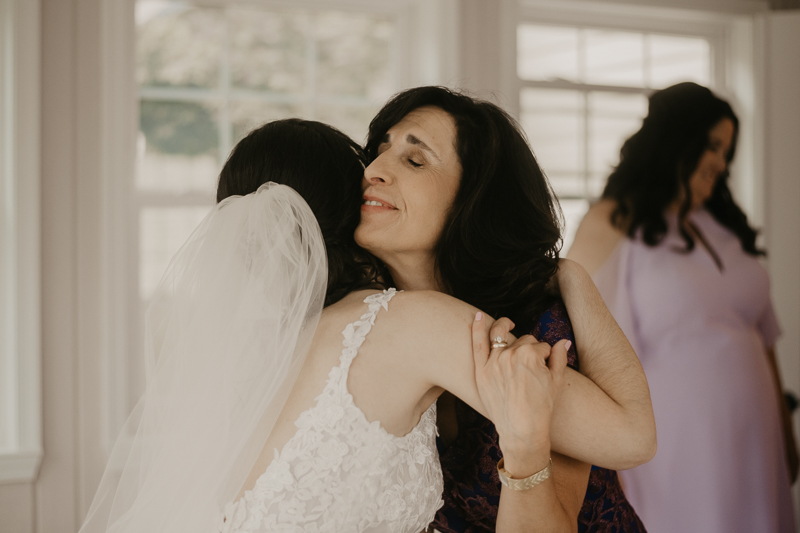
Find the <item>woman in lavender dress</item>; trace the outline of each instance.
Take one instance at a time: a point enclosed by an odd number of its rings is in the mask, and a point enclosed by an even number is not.
[[[782,395],[774,348],[779,329],[770,299],[768,275],[757,259],[765,253],[756,247],[756,234],[733,199],[727,183],[728,167],[735,150],[739,122],[728,104],[700,85],[684,83],[654,93],[642,128],[622,145],[620,164],[610,176],[602,198],[583,219],[569,256],[586,267],[639,355],[648,378],[658,430],[659,450],[654,460],[622,474],[626,492],[651,533],[680,531],[725,532],[794,532],[790,484],[797,474],[797,456],[790,420]]]

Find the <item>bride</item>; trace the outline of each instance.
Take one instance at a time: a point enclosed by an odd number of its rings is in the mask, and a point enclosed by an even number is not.
[[[233,151],[221,173],[217,204],[174,258],[149,309],[147,319],[147,389],[122,432],[81,532],[419,531],[428,526],[442,502],[442,477],[435,446],[435,400],[446,388],[496,423],[510,487],[525,479],[530,503],[547,513],[560,502],[549,474],[551,416],[561,388],[568,346],[561,342],[552,348],[528,336],[514,340],[509,319],[494,321],[469,305],[441,293],[425,291],[397,292],[380,286],[381,265],[354,245],[353,232],[358,221],[364,158],[360,148],[340,132],[319,123],[291,119],[270,123],[250,133]],[[598,421],[598,432],[614,439],[614,431],[603,427],[603,409],[587,403],[584,408]],[[580,439],[586,428],[559,424],[560,437]],[[580,444],[590,456],[595,443]],[[592,327],[609,329],[598,319]]]

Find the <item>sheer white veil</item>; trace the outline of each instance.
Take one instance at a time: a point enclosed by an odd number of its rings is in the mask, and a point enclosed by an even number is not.
[[[129,418],[117,442],[81,533],[216,532],[224,505],[234,499],[249,472],[287,398],[305,358],[322,310],[326,290],[327,264],[324,244],[317,221],[302,197],[289,187],[268,182],[252,194],[224,200],[205,218],[171,262],[148,309],[146,321],[146,391]]]

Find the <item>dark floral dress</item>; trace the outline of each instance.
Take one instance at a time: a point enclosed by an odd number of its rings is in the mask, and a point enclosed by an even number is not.
[[[494,532],[500,497],[501,486],[495,465],[502,456],[498,444],[498,437],[493,424],[461,401],[456,398],[456,412],[459,430],[457,439],[448,449],[442,449],[441,443],[437,440],[444,477],[444,506],[437,514],[433,526],[443,533],[463,533]],[[592,466],[584,502],[578,517],[578,531],[596,533],[644,533],[645,529],[620,487],[617,472]],[[551,345],[564,338],[574,340],[571,324],[563,303],[558,301],[545,312],[536,323],[517,329]],[[577,369],[578,360],[574,342],[568,353],[569,366]]]

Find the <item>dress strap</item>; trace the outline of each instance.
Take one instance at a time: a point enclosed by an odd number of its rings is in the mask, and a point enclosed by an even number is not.
[[[371,329],[374,324],[378,311],[382,308],[388,310],[388,303],[397,292],[395,288],[390,288],[380,293],[372,294],[364,299],[364,303],[368,304],[367,312],[362,315],[358,321],[348,324],[342,333],[344,337],[343,344],[344,348],[340,357],[340,366],[346,374],[359,348],[363,343],[367,334]]]

